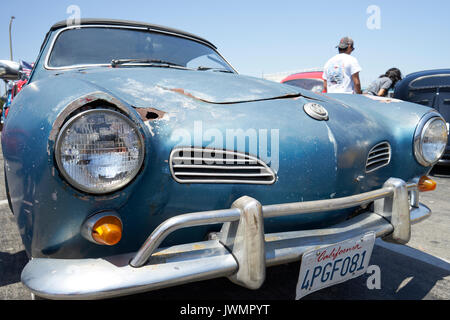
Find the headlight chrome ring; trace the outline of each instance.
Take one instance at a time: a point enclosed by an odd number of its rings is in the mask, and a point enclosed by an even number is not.
[[[423,166],[428,167],[433,165],[438,162],[438,161],[444,152],[447,142],[447,132],[446,123],[439,113],[433,112],[429,112],[421,119],[416,129],[414,137],[414,154],[417,161]]]
[[[81,112],[68,120],[61,129],[56,140],[55,157],[59,170],[64,178],[75,188],[87,193],[102,194],[113,192],[122,188],[134,179],[143,165],[145,147],[143,138],[136,124],[130,119],[121,113],[110,109],[97,108]]]

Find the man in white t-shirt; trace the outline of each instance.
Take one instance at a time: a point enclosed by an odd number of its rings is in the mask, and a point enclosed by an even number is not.
[[[356,58],[351,56],[351,52],[354,51],[354,43],[352,39],[348,37],[345,37],[340,40],[338,47],[339,53],[326,62],[324,69],[323,75],[324,83],[324,92],[333,93],[351,93],[361,94],[361,87],[359,73],[362,70]]]

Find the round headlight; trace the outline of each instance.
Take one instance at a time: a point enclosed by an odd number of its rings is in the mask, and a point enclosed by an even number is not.
[[[144,156],[144,145],[143,140],[135,124],[125,116],[118,112],[106,109],[93,109],[81,113],[68,120],[61,130],[56,142],[55,157],[60,171],[70,184],[84,192],[98,194],[116,191],[130,182],[140,170]]]
[[[439,115],[432,113],[423,118],[416,131],[414,142],[414,151],[417,161],[424,166],[431,166],[437,162],[443,154],[447,143],[447,130],[446,123]]]

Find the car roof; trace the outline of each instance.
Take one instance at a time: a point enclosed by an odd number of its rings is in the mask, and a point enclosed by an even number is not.
[[[450,68],[446,69],[439,69],[425,70],[419,71],[409,74],[406,77],[405,75],[405,79],[408,78],[413,78],[430,75],[445,74],[450,74]]]
[[[301,72],[289,75],[289,76],[285,78],[280,82],[283,82],[298,79],[322,79],[322,76],[323,72],[321,71],[311,71],[307,72]]]
[[[431,70],[424,70],[415,72],[407,75],[399,82],[397,84],[394,89],[394,97],[399,99],[409,101],[409,93],[411,89],[410,84],[417,79],[424,77],[431,77],[435,76],[446,75],[446,76],[450,75],[450,69],[433,69]],[[435,94],[435,92],[428,89],[435,88],[448,87],[448,82],[440,83],[438,80],[436,83],[427,85],[422,87],[414,87],[413,90],[425,90],[431,94]],[[439,77],[440,79],[444,78]]]
[[[142,27],[147,28],[150,30],[168,32],[173,34],[187,37],[203,42],[216,49],[218,48],[213,44],[207,40],[196,35],[180,30],[159,25],[142,22],[132,21],[127,20],[95,18],[83,18],[76,24],[83,25],[108,25],[119,26],[138,27]],[[49,30],[52,31],[70,26],[71,26],[69,19],[55,23]]]

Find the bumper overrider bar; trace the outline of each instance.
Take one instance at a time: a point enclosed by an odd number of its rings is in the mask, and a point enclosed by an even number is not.
[[[410,240],[410,225],[431,215],[431,210],[418,202],[417,182],[407,183],[400,179],[390,178],[380,189],[348,197],[333,199],[262,206],[256,199],[245,196],[235,201],[230,209],[191,213],[177,216],[167,220],[154,230],[137,253],[132,253],[103,258],[87,259],[62,259],[34,258],[25,267],[22,273],[21,280],[33,293],[44,298],[57,299],[100,299],[138,293],[191,282],[221,277],[227,277],[236,284],[252,289],[258,289],[264,283],[266,267],[300,260],[301,256],[310,249],[316,249],[346,240],[369,232],[373,232],[387,241],[404,244]],[[367,205],[373,203],[371,209],[352,218],[329,228],[265,234],[263,224],[265,218],[335,210]],[[223,223],[221,231],[210,240],[194,243],[178,245],[167,248],[159,248],[160,243],[171,233],[181,228],[219,223]]]

